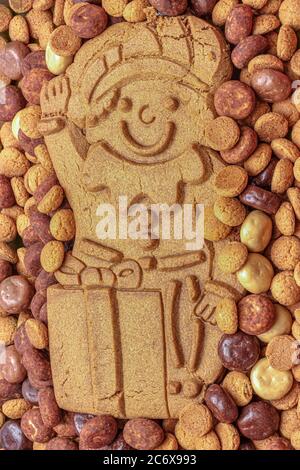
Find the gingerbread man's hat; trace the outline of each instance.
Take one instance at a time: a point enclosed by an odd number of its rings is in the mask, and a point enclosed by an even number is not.
[[[172,18],[158,17],[148,22],[135,24],[121,23],[113,26],[115,34],[112,34],[112,28],[85,44],[76,55],[74,62],[66,71],[70,82],[71,94],[68,111],[68,117],[80,127],[84,129],[87,116],[91,107],[91,103],[100,100],[103,95],[117,87],[122,86],[122,82],[130,77],[134,80],[144,77],[150,78],[163,77],[183,83],[197,90],[207,103],[208,108],[212,107],[212,94],[216,87],[231,76],[232,68],[226,44],[221,34],[217,29],[206,22],[193,16]]]

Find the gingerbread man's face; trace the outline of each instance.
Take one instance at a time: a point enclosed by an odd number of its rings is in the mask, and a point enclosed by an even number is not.
[[[94,99],[87,121],[86,137],[90,144],[101,142],[109,152],[129,162],[140,164],[152,164],[170,161],[181,155],[190,147],[192,143],[201,141],[203,133],[203,101],[197,92],[191,88],[163,78],[161,79],[142,79],[129,81],[122,88],[112,89],[99,98]]]

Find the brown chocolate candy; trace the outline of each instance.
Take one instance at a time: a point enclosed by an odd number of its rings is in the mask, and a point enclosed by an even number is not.
[[[32,408],[25,413],[22,417],[21,422],[21,428],[23,432],[28,439],[33,442],[45,443],[49,441],[53,435],[52,429],[46,426],[43,422],[41,414],[39,408]]]
[[[38,400],[42,419],[45,425],[52,428],[59,424],[62,418],[62,410],[58,406],[55,398],[54,391],[52,387],[47,387],[40,390],[38,396]]]
[[[112,443],[117,433],[117,422],[112,416],[108,415],[101,415],[103,416],[98,416],[91,419],[86,422],[83,427],[80,434],[79,446],[81,450],[92,450],[101,448],[103,446],[108,445]]]
[[[46,69],[34,68],[29,71],[23,79],[20,84],[21,89],[24,96],[29,103],[39,105],[40,103],[40,93],[44,83],[51,80],[55,76]]]
[[[230,117],[237,120],[247,118],[253,111],[255,107],[256,101],[255,95],[252,89],[244,83],[237,80],[231,80],[222,84],[217,90],[214,97],[214,104],[218,114]]]
[[[78,450],[78,444],[72,440],[68,438],[62,437],[55,437],[48,442],[46,446],[46,450],[71,451]]]
[[[93,38],[99,35],[107,28],[108,18],[107,14],[103,8],[99,6],[91,4],[84,4],[76,8],[72,9],[70,16],[70,24],[75,34],[81,38]]]
[[[23,150],[32,156],[36,156],[35,155],[34,149],[39,145],[44,143],[44,142],[43,138],[33,139],[32,139],[25,135],[23,131],[19,128],[18,137],[18,141]]]
[[[278,195],[266,190],[259,187],[253,185],[249,185],[240,196],[240,199],[242,203],[253,208],[264,211],[268,214],[275,214],[279,208],[281,203],[281,199]]]
[[[46,289],[51,285],[56,284],[57,282],[53,274],[54,273],[47,273],[46,271],[42,270],[41,270],[35,281],[35,287],[36,291],[40,291]]]
[[[41,50],[37,51],[34,51],[30,53],[24,58],[23,59],[21,65],[21,70],[24,77],[30,70],[38,68],[44,69],[48,69],[47,68],[45,57],[45,51]]]
[[[239,4],[231,10],[226,20],[225,29],[225,35],[227,40],[232,44],[236,45],[242,41],[242,40],[251,35],[252,30],[253,26],[253,12],[251,7],[243,4]]]
[[[11,186],[10,179],[3,175],[0,175],[0,209],[12,207],[15,203],[15,199],[13,191]]]
[[[75,413],[74,416],[74,425],[77,433],[79,436],[83,427],[87,422],[89,420],[95,417],[94,416],[94,415],[82,413]]]
[[[267,38],[263,36],[259,35],[253,35],[247,37],[239,42],[239,43],[234,49],[231,56],[233,64],[239,69],[241,69],[247,66],[251,59],[264,52],[268,48],[269,44]]]
[[[237,422],[240,432],[246,437],[252,440],[260,440],[268,438],[278,430],[279,424],[279,415],[276,409],[268,403],[260,401],[258,402],[251,403],[242,409],[240,416]]]
[[[217,2],[217,0],[191,0],[191,6],[195,15],[201,17],[208,14],[212,12],[214,7]],[[176,2],[179,3],[181,2]]]
[[[4,260],[0,260],[0,283],[5,279],[10,276],[11,276],[12,272],[12,266],[9,262]]]
[[[33,387],[28,379],[26,379],[22,384],[22,394],[24,399],[28,402],[33,405],[38,405],[38,390],[34,387]]]
[[[244,442],[240,445],[239,450],[244,451],[249,451],[256,450],[256,449],[254,445],[251,441],[248,441]]]
[[[55,175],[51,175],[45,179],[38,187],[34,193],[34,197],[37,203],[39,203],[52,187],[58,184],[59,184],[56,176]]]
[[[63,416],[62,420],[61,421],[58,425],[54,427],[54,430],[59,437],[69,438],[73,438],[72,439],[77,437],[77,434],[74,422],[74,413],[68,412],[66,412]]]
[[[174,16],[183,14],[187,8],[188,2],[188,0],[149,0],[150,4],[160,12],[161,14],[170,16]]]
[[[15,314],[20,312],[28,308],[30,304],[33,294],[33,289],[31,285],[25,277],[20,275],[14,275],[16,276],[11,276],[2,281],[0,285],[0,306],[3,310],[9,314]]]
[[[26,249],[24,260],[25,267],[28,274],[33,276],[37,276],[42,268],[41,266],[40,259],[40,255],[44,245],[40,242],[37,242],[32,245]]]
[[[283,101],[287,99],[290,95],[292,91],[292,87],[291,80],[288,76],[280,71],[273,69],[261,69],[254,73],[251,78],[251,84],[253,88],[259,97],[264,101],[273,103]]]
[[[101,447],[101,450],[110,450],[117,451],[115,450],[122,451],[131,450],[132,448],[132,447],[128,445],[124,439],[123,432],[121,432],[117,437],[110,445]]]
[[[44,351],[38,350],[34,348],[28,348],[24,353],[22,358],[22,362],[27,371],[28,371],[33,379],[37,379],[37,381],[49,381],[51,378],[51,371],[49,359]],[[36,385],[30,380],[33,386]],[[40,386],[36,388],[41,388]]]
[[[11,121],[14,117],[17,112],[25,107],[26,102],[24,98],[20,89],[13,85],[8,85],[0,88],[0,121],[5,121],[3,122]]]
[[[274,158],[273,157],[267,167],[252,180],[254,184],[260,187],[265,188],[270,188],[275,168],[277,164],[278,160]]]
[[[16,384],[21,383],[25,379],[26,375],[26,371],[21,362],[21,358],[15,347],[12,345],[6,348],[4,363],[0,365],[0,371],[4,379],[9,383]]]
[[[0,49],[0,73],[6,76],[12,80],[20,80],[22,76],[22,69],[21,65],[23,60],[30,51],[28,47],[20,41],[13,41],[7,43],[4,47]]]
[[[257,134],[252,128],[248,127],[243,127],[241,130],[241,135],[239,140],[237,144],[231,149],[221,152],[221,155],[224,161],[230,164],[237,164],[242,162],[249,158],[257,148],[258,140]]]
[[[208,387],[205,394],[205,402],[208,407],[213,414],[217,419],[219,421],[223,423],[232,423],[237,420],[238,414],[238,409],[234,401],[230,395],[221,386],[217,384],[213,384]]]
[[[218,353],[224,367],[230,370],[245,371],[249,371],[257,361],[259,357],[260,349],[259,343],[256,337],[248,335],[240,331],[232,335],[223,335],[219,343],[218,349]]]
[[[40,241],[40,239],[38,235],[34,229],[32,225],[30,225],[24,229],[22,233],[22,239],[24,247],[26,247],[26,248]]]
[[[27,439],[22,430],[18,421],[8,420],[10,421],[6,421],[0,431],[0,437],[1,447],[6,450],[12,451],[23,450],[27,450],[32,449],[32,443]]]
[[[271,436],[268,441],[269,441],[266,447],[265,446],[265,450],[293,450],[293,448],[290,441],[287,439],[283,437],[277,436]]]
[[[44,290],[39,290],[33,297],[31,302],[30,307],[32,314],[36,319],[39,319],[40,313],[40,311],[42,307],[46,302],[46,289],[42,289]]]
[[[32,207],[30,211],[30,222],[35,232],[39,237],[41,241],[45,244],[50,241],[54,239],[50,232],[50,217],[45,214],[40,213],[35,207]]]
[[[20,398],[21,396],[21,388],[20,383],[11,383],[4,379],[5,378],[0,378],[0,406],[6,401],[11,399]]]
[[[48,318],[47,303],[45,302],[42,306],[39,313],[38,319],[47,325],[48,323]]]
[[[269,330],[273,325],[275,321],[275,308],[273,303],[270,299],[263,295],[252,294],[245,297],[240,301],[238,305],[239,325],[240,329],[244,332],[251,335],[259,335]]]
[[[25,324],[21,324],[18,328],[15,333],[14,338],[14,344],[16,349],[20,355],[23,355],[27,349],[29,349],[32,347],[26,332],[25,328]]]
[[[53,386],[53,384],[52,377],[51,377],[48,379],[39,379],[34,372],[30,371],[28,371],[28,378],[33,387],[39,390],[44,388],[47,387]],[[49,370],[50,368],[50,363],[49,365]]]
[[[148,419],[139,418],[130,420],[126,423],[124,427],[123,434],[125,440],[129,445],[135,449],[140,450],[149,450],[154,449],[162,443],[164,439],[164,433],[162,428],[155,421]]]

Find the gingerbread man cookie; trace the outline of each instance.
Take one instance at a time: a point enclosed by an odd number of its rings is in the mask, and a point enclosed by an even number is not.
[[[181,408],[192,400],[200,401],[206,386],[220,377],[222,366],[216,350],[221,333],[215,323],[214,314],[215,306],[220,297],[240,298],[241,289],[233,275],[223,276],[213,260],[231,229],[225,225],[217,234],[207,238],[203,250],[185,251],[183,240],[125,240],[121,238],[101,240],[97,237],[97,208],[101,202],[116,206],[120,196],[126,195],[129,206],[136,203],[152,204],[203,203],[208,209],[214,204],[213,177],[224,165],[212,148],[217,150],[220,137],[212,132],[215,117],[213,94],[217,86],[231,77],[231,65],[225,41],[216,29],[204,21],[192,16],[172,18],[159,17],[147,23],[115,25],[82,46],[65,75],[52,80],[43,89],[41,99],[43,115],[41,127],[57,175],[75,214],[76,224],[76,238],[73,250],[56,276],[59,285],[48,288],[48,315],[54,386],[58,403],[63,409],[97,414],[108,413],[117,417],[130,418],[141,416],[156,418],[178,417]]]

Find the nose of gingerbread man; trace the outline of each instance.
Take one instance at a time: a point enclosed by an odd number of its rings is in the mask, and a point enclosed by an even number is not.
[[[147,125],[151,124],[156,120],[156,116],[154,111],[153,111],[149,105],[145,105],[140,108],[138,115],[140,122]]]

